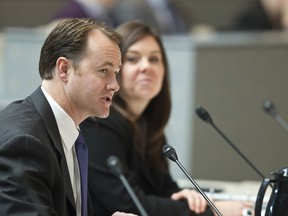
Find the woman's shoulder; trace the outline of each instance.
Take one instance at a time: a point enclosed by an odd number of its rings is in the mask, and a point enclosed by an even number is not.
[[[111,107],[109,115],[107,118],[97,118],[101,124],[106,124],[106,125],[108,124],[117,126],[122,125],[120,126],[127,125],[129,123],[128,119],[125,118],[118,110],[113,107]]]
[[[100,127],[106,127],[111,128],[109,129],[116,128],[117,130],[122,129],[120,130],[127,129],[131,130],[131,125],[130,125],[128,120],[118,111],[115,108],[111,107],[109,115],[107,118],[91,117],[88,118],[83,121],[80,125],[80,127],[86,127],[84,128],[91,127],[97,128]]]

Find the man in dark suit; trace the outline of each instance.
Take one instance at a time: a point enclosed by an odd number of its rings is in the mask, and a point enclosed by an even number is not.
[[[106,25],[91,19],[67,19],[60,22],[47,37],[41,50],[39,70],[42,81],[42,85],[26,99],[13,102],[0,112],[0,215],[38,215],[81,216],[92,215],[88,197],[87,205],[84,202],[85,196],[81,195],[83,188],[80,183],[80,170],[75,149],[75,141],[79,133],[79,123],[90,116],[108,117],[113,95],[119,88],[116,76],[121,66],[121,56],[119,46],[121,37]],[[81,211],[81,206],[88,206],[87,214]]]

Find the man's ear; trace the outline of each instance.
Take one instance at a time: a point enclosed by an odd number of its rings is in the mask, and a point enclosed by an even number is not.
[[[56,62],[56,73],[58,73],[58,75],[62,81],[66,83],[67,82],[69,73],[68,72],[71,66],[71,63],[67,58],[63,57],[59,57]]]

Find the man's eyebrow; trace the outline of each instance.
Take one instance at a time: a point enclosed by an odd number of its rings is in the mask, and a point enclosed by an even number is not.
[[[113,62],[108,61],[104,62],[101,66],[103,67],[104,66],[114,67],[115,65],[112,63]],[[121,63],[118,68],[117,66],[117,68],[121,69],[122,67]]]
[[[113,63],[109,61],[105,61],[105,63],[104,61],[102,65],[101,63],[101,66],[108,66],[113,67],[115,65]]]

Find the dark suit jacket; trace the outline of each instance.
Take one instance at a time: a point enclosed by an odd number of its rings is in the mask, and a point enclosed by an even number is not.
[[[92,119],[86,119],[80,126],[89,149],[89,188],[94,210],[94,215],[105,216],[111,215],[114,211],[118,210],[126,212],[139,213],[132,200],[126,190],[123,186],[119,178],[112,173],[106,163],[107,159],[110,155],[114,155],[118,157],[122,164],[125,176],[147,212],[149,216],[190,216],[195,214],[190,211],[186,201],[174,201],[170,199],[170,195],[179,190],[178,186],[172,179],[169,173],[164,173],[158,169],[134,150],[134,144],[132,128],[128,122],[116,111],[112,107],[109,117],[105,119],[97,119],[97,125]],[[205,215],[213,215],[209,208]],[[159,151],[159,158],[163,154]]]
[[[76,215],[75,204],[70,178],[60,136],[54,115],[47,100],[39,87],[35,92],[24,100],[13,102],[0,112],[0,215],[39,215],[43,216],[47,215],[70,216]]]

